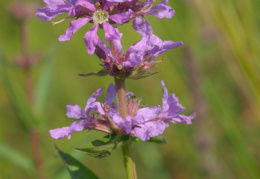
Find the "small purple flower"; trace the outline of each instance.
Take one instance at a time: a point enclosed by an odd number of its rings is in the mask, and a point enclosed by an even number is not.
[[[95,100],[101,95],[102,91],[102,88],[99,89],[94,93],[92,95],[87,101],[87,102],[84,113],[83,110],[78,105],[68,104],[67,107],[67,117],[69,118],[73,118],[79,120],[74,122],[68,127],[59,128],[51,130],[49,132],[52,138],[57,139],[61,139],[67,136],[68,139],[70,139],[73,132],[77,132],[81,131],[85,129],[93,130],[97,130],[108,133],[112,133],[113,132],[113,128],[111,128],[111,124],[102,116],[106,114],[105,110],[106,111],[107,110],[105,105],[113,105],[113,100],[111,100],[115,98],[115,86],[111,84],[108,89],[108,93],[107,97],[104,101],[104,105],[97,101]]]
[[[153,68],[159,62],[155,60],[156,57],[169,50],[180,46],[184,43],[181,42],[163,41],[158,37],[153,34],[152,28],[148,22],[144,18],[136,17],[133,21],[133,28],[143,37],[140,41],[129,47],[125,54],[121,54],[121,44],[119,40],[118,43],[111,43],[110,49],[101,41],[98,42],[95,53],[100,59],[104,63],[103,67],[109,72],[111,76],[117,76],[125,78],[127,77],[134,78],[138,78],[138,74],[143,74],[147,71]]]

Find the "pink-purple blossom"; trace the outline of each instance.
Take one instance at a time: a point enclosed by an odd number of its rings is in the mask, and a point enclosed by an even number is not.
[[[191,124],[191,120],[195,117],[195,114],[188,116],[180,114],[185,109],[179,102],[178,98],[173,94],[168,95],[168,91],[163,81],[162,82],[163,92],[162,105],[150,107],[140,107],[141,100],[135,97],[131,92],[126,94],[128,113],[124,120],[119,114],[116,106],[113,101],[115,97],[115,86],[112,84],[109,86],[105,100],[101,103],[95,100],[101,95],[102,89],[98,89],[88,100],[84,111],[77,105],[67,105],[67,117],[77,119],[77,121],[73,122],[70,126],[51,130],[49,131],[52,137],[56,139],[61,139],[67,136],[69,140],[72,133],[81,131],[85,129],[94,130],[98,130],[110,134],[117,133],[121,133],[140,138],[143,141],[148,141],[150,137],[154,137],[163,134],[164,130],[169,127],[169,123],[184,123]]]
[[[106,42],[110,41],[111,42],[117,44],[117,49],[121,51],[120,40],[122,35],[116,27],[116,26],[127,22],[140,16],[150,15],[155,16],[159,18],[170,18],[174,15],[174,10],[168,6],[168,0],[165,0],[153,6],[153,1],[151,0],[144,1],[132,0],[67,0],[69,1],[61,0],[44,0],[46,7],[38,9],[37,16],[41,19],[45,21],[49,21],[55,18],[59,15],[64,13],[68,13],[67,17],[57,22],[52,23],[56,24],[68,19],[75,18],[77,19],[70,21],[70,26],[63,35],[59,36],[59,41],[66,41],[71,40],[73,34],[77,32],[81,28],[88,23],[93,23],[92,28],[85,34],[84,39],[86,45],[86,49],[89,54],[93,54],[100,40],[97,34],[98,29],[100,28],[104,29]]]
[[[93,129],[101,131],[108,133],[112,132],[110,127],[107,121],[101,116],[105,114],[104,108],[105,110],[105,106],[101,106],[103,105],[95,99],[101,95],[103,89],[101,88],[94,93],[92,95],[87,101],[86,106],[84,112],[83,111],[78,105],[69,104],[66,106],[67,110],[67,117],[70,118],[77,119],[77,121],[73,122],[70,126],[51,130],[49,132],[52,138],[57,139],[61,139],[67,136],[68,139],[70,139],[73,132],[79,132],[85,129]],[[110,100],[115,98],[115,86],[111,84],[108,89],[108,92],[107,97],[104,101],[104,104],[113,106],[112,105],[113,101],[112,100]],[[95,111],[95,114],[90,112]]]
[[[37,16],[41,19],[45,21],[51,20],[60,14],[64,13],[68,13],[68,17],[67,17],[61,21],[71,18],[77,18],[71,21],[70,26],[63,35],[59,36],[59,41],[66,41],[71,40],[73,34],[78,31],[78,30],[89,22],[94,24],[92,28],[85,34],[84,38],[86,45],[86,49],[89,54],[93,54],[95,50],[95,47],[99,41],[99,38],[97,34],[97,31],[100,26],[104,29],[105,35],[105,41],[115,41],[119,40],[123,35],[119,33],[118,29],[111,25],[108,21],[112,20],[111,22],[118,24],[122,24],[129,21],[129,17],[132,12],[131,9],[124,11],[117,11],[115,14],[115,11],[111,10],[111,6],[115,3],[111,2],[103,1],[75,0],[69,0],[68,2],[64,0],[56,0],[58,1],[50,0],[44,0],[46,7],[38,9]]]
[[[127,115],[125,119],[122,119],[118,113],[112,108],[110,109],[109,114],[111,119],[126,133],[132,136],[138,137],[143,141],[149,141],[150,137],[154,137],[159,135],[163,133],[165,129],[169,126],[168,122],[175,123],[184,123],[191,124],[191,120],[195,118],[195,113],[189,116],[179,114],[185,109],[179,102],[178,98],[173,94],[168,95],[168,91],[163,80],[161,83],[163,90],[162,106],[158,106],[148,107],[141,108],[136,111],[135,115]]]
[[[151,25],[145,19],[140,17],[136,17],[133,21],[133,27],[142,37],[142,39],[133,45],[129,47],[126,53],[121,53],[121,44],[119,40],[117,43],[111,43],[110,48],[109,48],[100,40],[96,49],[95,53],[103,63],[103,67],[109,72],[111,76],[118,76],[126,78],[127,77],[131,77],[132,74],[136,75],[141,72],[142,74],[151,69],[159,62],[154,59],[158,56],[171,49],[176,48],[182,45],[182,42],[162,41],[160,38],[153,34],[153,31]]]

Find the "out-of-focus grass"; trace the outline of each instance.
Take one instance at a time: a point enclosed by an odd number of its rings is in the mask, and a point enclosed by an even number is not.
[[[207,0],[177,0],[168,2],[177,12],[171,20],[160,20],[153,17],[148,18],[156,34],[164,40],[183,41],[185,45],[162,55],[167,59],[157,68],[162,71],[155,76],[136,81],[130,79],[127,83],[127,89],[143,99],[143,104],[156,105],[161,103],[162,91],[159,80],[165,80],[169,92],[174,92],[182,104],[186,107],[185,114],[189,114],[195,109],[204,109],[190,126],[181,124],[171,125],[165,132],[164,136],[168,141],[168,145],[137,144],[136,151],[137,170],[140,178],[259,178],[260,174],[258,170],[260,158],[258,151],[260,147],[259,139],[260,117],[260,87],[259,36],[260,14],[257,9],[260,4],[259,0],[231,0],[227,1]],[[94,77],[83,78],[75,75],[99,70],[98,59],[94,56],[89,56],[85,50],[83,36],[90,26],[85,27],[77,32],[69,42],[58,43],[57,40],[60,34],[64,33],[70,22],[64,22],[53,27],[49,22],[43,22],[36,18],[29,23],[29,32],[31,51],[48,51],[49,46],[56,42],[58,47],[54,61],[51,91],[45,114],[45,127],[41,129],[41,141],[44,160],[44,173],[47,178],[64,177],[64,172],[62,164],[55,151],[54,142],[64,151],[68,152],[73,151],[72,147],[82,143],[86,143],[103,134],[97,132],[92,132],[85,137],[85,133],[73,134],[71,140],[64,139],[60,141],[56,141],[50,138],[47,130],[68,125],[72,121],[66,118],[66,103],[78,104],[83,107],[87,98],[98,88],[107,86],[114,80],[109,77],[102,78]],[[26,156],[31,157],[31,145],[28,140],[29,136],[20,126],[19,119],[7,95],[7,88],[0,78],[0,140],[7,144]],[[0,6],[5,8],[0,11],[1,24],[0,35],[0,48],[9,61],[20,51],[18,27],[16,22],[7,14],[8,5],[12,2],[0,2]],[[116,151],[108,158],[98,160],[74,151],[73,155],[82,161],[102,178],[124,178],[124,173],[123,163],[120,151]],[[1,170],[0,177],[13,178],[20,176],[24,178],[34,178],[31,174],[9,161],[1,158],[0,163]],[[124,50],[140,37],[132,30],[131,23],[119,28],[124,34],[122,41]],[[16,84],[23,88],[23,78],[19,69],[9,66],[7,70],[12,73],[12,77]],[[185,47],[189,49],[192,61],[196,64],[195,77],[197,84],[190,76],[191,71],[188,67],[187,54]],[[33,71],[35,84],[39,81],[42,67],[38,66]],[[200,91],[194,94],[194,89]],[[195,97],[200,94],[199,100]]]

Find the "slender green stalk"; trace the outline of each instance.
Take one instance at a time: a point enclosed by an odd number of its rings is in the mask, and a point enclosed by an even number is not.
[[[117,95],[117,103],[119,114],[124,120],[127,113],[126,92],[125,94],[125,79],[121,79],[115,78],[116,91]],[[127,179],[137,179],[136,171],[135,167],[135,163],[133,159],[131,144],[131,142],[127,142],[123,145],[122,150],[123,148],[124,163],[126,171],[127,177]]]
[[[135,163],[133,159],[132,149],[131,142],[128,142],[124,144],[122,148],[123,149],[124,163],[127,175],[127,179],[137,179],[136,169],[135,167]]]

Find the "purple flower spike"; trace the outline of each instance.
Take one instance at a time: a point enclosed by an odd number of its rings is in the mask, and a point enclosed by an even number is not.
[[[163,41],[160,38],[153,34],[152,27],[145,19],[140,17],[136,17],[133,21],[133,26],[136,31],[142,36],[142,39],[133,45],[129,47],[125,54],[121,54],[121,45],[120,40],[114,40],[113,39],[109,49],[102,41],[98,42],[95,53],[100,59],[104,63],[103,66],[109,73],[112,76],[117,76],[125,78],[131,78],[136,79],[148,76],[154,74],[150,69],[154,68],[159,61],[156,61],[155,58],[160,55],[167,51],[180,46],[184,43],[181,42]]]
[[[178,98],[173,94],[168,95],[168,91],[163,81],[161,82],[163,89],[162,107],[158,106],[146,107],[140,107],[141,100],[135,97],[132,92],[127,93],[126,99],[127,101],[127,109],[128,113],[124,120],[119,114],[113,102],[116,95],[116,90],[113,84],[110,85],[107,91],[107,96],[102,104],[96,100],[102,94],[102,88],[98,89],[87,101],[85,112],[77,105],[67,104],[67,117],[79,120],[74,122],[68,127],[59,128],[48,131],[54,139],[61,139],[67,136],[70,140],[72,132],[78,132],[87,129],[91,130],[92,129],[101,131],[109,134],[116,133],[122,133],[137,137],[144,141],[148,141],[152,137],[162,134],[167,127],[169,127],[169,122],[174,123],[184,123],[191,124],[191,120],[195,117],[195,113],[189,116],[179,114],[185,109],[179,102]]]

